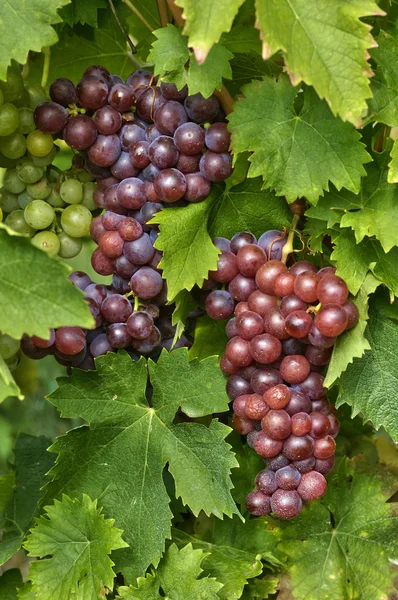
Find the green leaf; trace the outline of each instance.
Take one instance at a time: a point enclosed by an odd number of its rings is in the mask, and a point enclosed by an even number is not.
[[[302,109],[297,113],[294,103],[300,90],[293,88],[286,77],[280,77],[278,81],[266,78],[261,82],[254,82],[244,87],[243,92],[245,97],[238,100],[234,106],[234,110],[229,116],[229,128],[232,133],[231,145],[235,154],[249,150],[253,152],[250,161],[249,177],[263,176],[265,188],[275,188],[277,196],[284,195],[290,202],[304,195],[310,202],[315,204],[324,191],[329,189],[329,181],[339,189],[344,188],[356,193],[360,191],[360,177],[365,174],[363,164],[372,160],[359,140],[361,135],[350,125],[333,116],[326,103],[320,100],[310,87],[303,90],[304,102]]]
[[[203,572],[201,565],[204,559],[209,554],[199,550],[194,550],[190,543],[179,550],[176,545],[172,544],[159,564],[155,574],[149,574],[144,578],[138,578],[138,588],[132,586],[119,588],[119,598],[126,600],[155,600],[166,596],[170,600],[194,600],[199,599],[216,600],[220,597],[216,594],[223,585],[209,576],[198,578]]]
[[[270,596],[277,593],[277,588],[279,580],[275,575],[268,575],[261,579],[257,578],[249,581],[249,583],[245,586],[244,591],[241,597],[241,600],[264,600]]]
[[[237,464],[224,438],[231,430],[214,419],[209,427],[191,422],[173,424],[178,407],[188,416],[197,417],[228,410],[228,398],[225,391],[225,381],[214,356],[202,361],[188,361],[188,349],[182,348],[169,353],[163,351],[156,364],[148,360],[149,371],[153,392],[150,406],[145,395],[148,373],[146,361],[142,358],[137,362],[132,361],[127,353],[109,354],[96,360],[97,370],[91,372],[73,371],[72,377],[59,379],[59,387],[48,399],[61,410],[63,417],[81,417],[91,425],[76,429],[57,439],[51,450],[58,453],[57,464],[51,472],[54,481],[47,488],[48,497],[53,497],[62,491],[72,496],[84,492],[91,497],[100,498],[106,515],[112,515],[131,548],[118,557],[118,566],[130,580],[143,574],[150,563],[157,564],[164,549],[165,538],[170,536],[171,513],[169,507],[169,500],[163,479],[163,472],[166,462],[175,482],[176,494],[196,515],[200,510],[220,516],[238,513],[231,496],[229,472]]]
[[[232,474],[233,490],[233,496],[236,502],[244,506],[247,495],[254,487],[255,478],[260,471],[264,469],[264,461],[256,452],[245,443],[242,443],[242,437],[234,430],[228,437],[228,441],[231,445],[239,465],[239,469],[234,469]]]
[[[289,227],[292,215],[286,202],[272,193],[261,189],[261,178],[247,180],[227,190],[223,185],[213,185],[212,196],[217,199],[213,202],[209,223],[209,231],[212,238],[220,236],[230,238],[239,231],[251,231],[255,236],[259,236],[266,231],[272,229],[281,230],[285,227]]]
[[[200,93],[206,98],[212,95],[214,89],[221,90],[223,78],[232,79],[232,71],[229,62],[233,56],[230,51],[223,47],[220,43],[213,46],[204,62],[199,64],[194,55],[191,56],[187,78],[188,90],[190,95]]]
[[[220,0],[216,3],[212,0],[204,0],[199,3],[195,0],[177,0],[176,4],[183,9],[183,17],[185,21],[184,34],[189,36],[189,46],[193,47],[197,59],[199,63],[203,62],[208,54],[212,46],[219,41],[221,34],[230,30],[234,19],[238,10],[245,0]]]
[[[2,538],[0,544],[0,564],[4,564],[20,548],[25,535],[31,524],[33,518],[37,512],[42,496],[41,489],[45,482],[45,475],[53,464],[53,457],[47,451],[50,442],[43,436],[37,437],[21,434],[17,439],[15,446],[15,489],[6,506],[3,519],[4,525]]]
[[[73,286],[67,278],[69,270],[63,263],[50,258],[43,252],[32,245],[29,239],[15,235],[9,236],[4,229],[0,229],[0,254],[2,258],[0,265],[0,311],[2,315],[1,331],[10,335],[15,338],[20,338],[24,333],[45,338],[49,337],[49,329],[65,325],[74,325],[89,328],[93,328],[94,322],[87,305],[83,300],[83,294]]]
[[[46,515],[36,520],[36,525],[31,531],[24,545],[30,556],[44,559],[32,563],[30,570],[33,590],[41,600],[62,600],[73,597],[77,600],[96,600],[106,594],[106,588],[112,591],[115,574],[112,568],[114,564],[108,556],[112,551],[127,546],[121,537],[122,531],[114,527],[113,519],[105,519],[101,508],[97,508],[97,500],[93,501],[85,494],[81,501],[63,495],[62,502],[55,500],[53,505],[43,507]],[[52,558],[44,558],[50,554]]]
[[[398,141],[395,140],[392,148],[390,156],[391,156],[391,160],[389,164],[388,179],[388,183],[398,183]]]
[[[195,358],[201,360],[207,357],[216,355],[221,356],[225,351],[225,347],[228,341],[225,331],[226,321],[216,321],[212,319],[207,315],[205,315],[196,319],[195,335],[193,344],[189,351],[189,356],[191,360]]]
[[[178,28],[169,23],[166,28],[157,29],[153,33],[157,39],[152,45],[150,53],[148,57],[148,61],[154,63],[154,74],[162,76],[167,72],[171,71],[180,73],[185,72],[184,66],[190,56],[190,52],[187,46],[187,41]]]
[[[57,12],[59,8],[68,4],[70,0],[28,0],[12,0],[12,2],[2,2],[0,6],[0,21],[2,25],[1,44],[2,48],[0,62],[0,79],[5,80],[7,69],[13,59],[22,64],[26,63],[29,50],[41,53],[42,47],[54,45],[59,38],[51,25],[62,21]]]
[[[395,66],[398,60],[398,45],[397,34],[395,30],[388,31],[388,32],[381,30],[376,39],[378,46],[371,51],[372,59],[376,62],[375,77],[372,79],[371,88],[373,95],[368,101],[369,111],[367,122],[373,121],[377,121],[393,127],[398,124],[398,75]]]
[[[166,28],[153,31],[157,39],[152,45],[148,60],[154,63],[154,73],[161,76],[164,81],[175,83],[178,89],[188,84],[188,93],[192,95],[200,92],[206,98],[212,95],[215,89],[221,89],[223,77],[231,80],[232,74],[229,62],[233,55],[220,44],[214,46],[203,63],[199,64],[194,55],[188,48],[186,39],[175,25],[168,24]]]
[[[172,315],[172,325],[176,327],[176,332],[174,337],[173,344],[176,343],[183,333],[185,328],[185,324],[187,319],[189,315],[197,306],[197,302],[193,298],[190,293],[183,289],[176,297],[174,301],[175,305],[175,308]]]
[[[234,54],[250,53],[257,56],[265,66],[266,62],[261,59],[261,43],[258,30],[255,27],[255,21],[256,17],[255,12],[254,0],[246,0],[240,8],[230,31],[222,35],[220,40],[224,47]]]
[[[212,518],[204,518],[197,523],[196,532],[192,535],[176,529],[173,530],[173,539],[180,546],[191,542],[194,548],[204,549],[210,552],[203,562],[203,567],[207,573],[225,585],[219,592],[219,596],[224,599],[233,600],[240,598],[244,587],[248,579],[260,575],[263,570],[262,560],[266,561],[270,566],[281,567],[280,559],[282,555],[275,550],[280,539],[279,533],[267,529],[265,519],[251,519],[243,523],[237,518],[222,521]]]
[[[49,74],[49,81],[66,76],[76,84],[80,80],[85,69],[93,64],[100,64],[107,68],[111,73],[118,73],[122,78],[126,79],[130,73],[136,69],[135,65],[129,60],[127,45],[125,39],[112,15],[104,11],[103,15],[99,14],[99,26],[95,28],[78,26],[73,29],[65,26],[60,33],[60,40],[51,50],[51,58]],[[30,60],[29,80],[35,82],[40,79],[43,66],[43,55],[38,55]]]
[[[370,345],[364,334],[369,316],[368,311],[369,296],[374,293],[381,282],[369,273],[366,277],[363,284],[354,300],[359,312],[359,320],[355,327],[339,336],[334,347],[331,359],[328,368],[324,383],[325,387],[330,387],[341,375],[355,358],[361,358],[366,350],[370,350]]]
[[[24,397],[21,393],[20,389],[12,376],[7,364],[4,359],[0,355],[0,404],[5,399],[10,396],[17,396],[21,401]]]
[[[336,0],[332,3],[327,0],[256,0],[258,22],[263,42],[263,58],[268,58],[279,50],[283,51],[286,66],[293,84],[296,85],[302,81],[314,87],[320,98],[325,98],[334,113],[357,126],[361,124],[362,112],[367,108],[365,100],[371,96],[369,77],[372,73],[367,57],[367,50],[375,45],[368,25],[360,21],[362,17],[385,14],[372,0]]]
[[[2,522],[4,517],[4,512],[13,490],[15,482],[15,473],[11,472],[0,476],[0,518]]]
[[[357,243],[361,242],[366,236],[375,236],[380,242],[385,252],[389,252],[392,248],[398,244],[398,239],[392,224],[398,220],[398,186],[389,184],[387,180],[388,172],[388,164],[389,156],[387,151],[383,153],[374,155],[374,161],[366,167],[367,177],[363,179],[360,193],[356,195],[346,190],[338,192],[333,190],[320,199],[318,205],[308,210],[306,214],[311,217],[327,221],[328,227],[332,227],[335,223],[340,222],[340,227],[349,227],[353,229]]]
[[[365,335],[371,347],[360,360],[356,359],[340,378],[340,389],[336,407],[346,403],[352,407],[352,416],[362,413],[364,421],[371,420],[376,429],[383,426],[395,441],[398,439],[398,410],[395,400],[396,383],[398,376],[397,364],[395,358],[395,353],[398,346],[398,330],[397,323],[388,317],[382,307],[379,298],[371,303],[371,318],[368,323]]]
[[[22,585],[22,578],[21,571],[17,568],[13,568],[4,572],[0,577],[0,597],[4,600],[18,600],[17,592],[17,588]]]
[[[84,3],[80,0],[72,0],[71,3],[66,6],[60,11],[60,15],[64,23],[72,26],[78,23],[89,25],[93,27],[98,27],[98,10],[102,8],[107,8],[107,4],[105,0],[84,0]],[[108,18],[111,18],[110,13]]]
[[[18,600],[37,600],[36,594],[35,593],[32,588],[32,584],[30,582],[23,585],[23,586],[18,589]]]
[[[209,271],[216,269],[219,251],[213,244],[207,230],[207,223],[212,197],[198,203],[194,203],[182,208],[168,208],[157,213],[151,222],[159,224],[160,235],[155,243],[155,247],[163,252],[163,257],[159,265],[167,282],[168,290],[168,299],[173,300],[182,289],[191,290],[195,284],[201,286]]]
[[[233,95],[236,95],[244,85],[249,83],[255,79],[262,79],[266,76],[271,77],[276,77],[282,73],[282,67],[271,60],[264,61],[261,56],[254,51],[236,54],[230,63],[232,70],[232,81],[227,83],[227,86]]]
[[[394,478],[381,466],[367,463],[362,455],[352,460],[343,459],[338,470],[329,481],[328,491],[321,501],[312,503],[292,522],[271,521],[271,527],[279,527],[284,539],[278,547],[288,555],[287,570],[279,585],[280,590],[278,600],[288,600],[293,597],[299,600],[347,600],[355,598],[363,600],[375,600],[390,597],[394,590],[393,581],[395,574],[391,566],[398,559],[398,518],[396,514],[396,504],[386,502],[394,490]]]

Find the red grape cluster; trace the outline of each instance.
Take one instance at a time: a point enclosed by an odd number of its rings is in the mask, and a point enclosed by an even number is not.
[[[267,469],[259,473],[255,482],[256,489],[247,496],[247,509],[254,515],[265,515],[271,512],[279,518],[288,519],[300,514],[303,502],[320,498],[326,491],[325,475],[334,465],[335,438],[339,430],[339,424],[325,395],[323,368],[329,362],[336,337],[356,324],[359,315],[356,306],[350,299],[346,283],[336,275],[333,266],[318,270],[311,262],[299,261],[287,267],[281,259],[286,238],[281,232],[271,231],[262,235],[257,242],[253,235],[246,232],[238,233],[229,241],[223,238],[213,240],[221,251],[216,272],[209,274],[213,282],[228,284],[228,290],[214,289],[207,297],[206,310],[213,319],[225,319],[233,315],[226,325],[228,340],[225,354],[221,359],[221,368],[228,377],[227,392],[233,403],[233,426],[240,433],[247,436],[247,442],[267,462]]]
[[[29,358],[40,359],[51,353],[59,363],[65,366],[71,366],[86,370],[95,368],[94,358],[121,348],[126,349],[134,360],[138,360],[140,355],[149,355],[155,358],[162,348],[171,349],[176,328],[171,323],[172,306],[165,306],[166,300],[164,293],[150,299],[150,302],[141,299],[137,305],[124,295],[125,289],[115,287],[115,279],[110,287],[93,283],[87,274],[77,271],[70,275],[71,282],[84,292],[96,325],[95,330],[84,330],[79,327],[67,326],[50,331],[50,339],[46,340],[36,337],[24,336],[21,342],[21,349]],[[174,347],[190,346],[191,342],[187,334],[180,337]]]

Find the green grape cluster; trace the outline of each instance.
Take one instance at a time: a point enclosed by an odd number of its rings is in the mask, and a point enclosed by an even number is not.
[[[5,214],[5,224],[18,233],[30,236],[34,245],[52,256],[58,255],[62,258],[72,258],[80,252],[82,245],[82,238],[88,235],[92,218],[91,212],[98,209],[93,199],[95,184],[92,177],[82,170],[73,168],[67,172],[61,172],[52,165],[58,149],[51,134],[42,132],[36,128],[34,121],[34,110],[36,106],[47,99],[42,86],[25,84],[18,67],[12,66],[8,70],[6,82],[0,82],[0,167],[6,168],[0,195],[0,221]]]

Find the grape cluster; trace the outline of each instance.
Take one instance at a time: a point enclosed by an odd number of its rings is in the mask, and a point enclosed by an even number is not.
[[[95,320],[95,330],[84,330],[79,327],[66,326],[50,331],[50,338],[46,340],[36,337],[24,336],[21,342],[21,349],[29,358],[40,359],[51,353],[60,364],[79,368],[85,370],[95,369],[94,358],[122,348],[126,349],[135,361],[142,355],[156,357],[162,348],[171,349],[176,329],[171,321],[172,306],[166,306],[166,299],[163,292],[147,301],[136,298],[131,300],[124,287],[117,287],[115,277],[112,285],[107,286],[93,283],[87,274],[77,271],[69,275],[72,283],[84,292],[90,310]],[[190,346],[191,341],[188,335],[182,335],[173,347]]]
[[[234,315],[225,326],[229,341],[221,361],[221,368],[228,377],[227,392],[233,403],[233,426],[240,433],[247,436],[247,442],[266,462],[267,468],[259,473],[255,482],[256,489],[248,495],[246,505],[252,515],[265,515],[271,512],[279,518],[288,519],[300,514],[303,502],[320,498],[326,491],[325,475],[334,465],[335,438],[339,430],[339,424],[325,395],[323,369],[329,361],[337,336],[355,325],[358,319],[357,306],[350,300],[346,283],[336,275],[333,267],[318,268],[304,260],[294,263],[288,268],[281,259],[286,238],[282,232],[268,231],[257,240],[250,232],[237,233],[230,241],[224,238],[215,239],[214,243],[221,251],[216,271],[210,273],[210,285],[228,284],[228,290],[215,289],[208,294],[205,308],[212,319],[225,319]]]
[[[51,167],[58,148],[53,142],[53,136],[36,128],[35,121],[35,111],[44,99],[44,89],[25,85],[18,69],[9,68],[7,82],[0,86],[0,165],[7,168],[0,193],[0,209],[6,214],[5,223],[16,232],[30,236],[33,244],[53,256],[58,255],[63,258],[72,258],[80,252],[82,245],[82,237],[88,235],[91,218],[91,211],[98,209],[93,198],[95,186],[94,178],[81,169],[74,169],[63,174]]]

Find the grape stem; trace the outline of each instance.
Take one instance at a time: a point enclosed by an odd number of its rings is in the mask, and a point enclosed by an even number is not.
[[[134,299],[134,312],[138,311],[139,309],[139,300],[138,296],[135,296]]]
[[[44,55],[43,72],[42,71],[41,85],[44,89],[46,87],[48,80],[50,66],[51,54],[50,47],[44,47],[42,51]]]
[[[112,0],[108,0],[108,3],[114,16],[117,23],[130,48],[132,53],[135,54],[137,51],[135,46],[131,40],[130,37],[127,32],[120,20]]]
[[[153,29],[154,29],[132,3],[130,0],[122,0],[125,5],[134,13],[149,30],[152,34]]]
[[[162,27],[166,27],[169,21],[168,10],[166,0],[157,0],[157,4],[159,16],[161,24]]]
[[[225,114],[232,113],[234,100],[233,98],[225,86],[223,84],[221,91],[215,90],[214,94],[219,101]],[[177,26],[182,26],[185,22],[183,17],[183,13],[182,9],[175,5],[174,0],[167,0],[170,11]]]
[[[294,236],[299,219],[299,215],[295,214],[293,217],[287,241],[283,248],[281,262],[286,263],[288,256],[294,251],[293,246]]]

